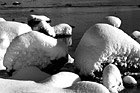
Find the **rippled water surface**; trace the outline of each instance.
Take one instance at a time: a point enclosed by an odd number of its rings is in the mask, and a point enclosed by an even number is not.
[[[112,15],[120,17],[120,18],[122,21],[121,29],[123,29],[126,33],[130,34],[135,30],[140,30],[140,9],[136,6],[124,6],[120,7],[114,6],[116,7],[105,6],[107,7],[73,7],[49,8],[16,8],[0,9],[0,16],[6,19],[7,20],[13,20],[26,23],[27,17],[28,16],[31,14],[38,14],[45,15],[51,18],[52,20],[52,25],[55,25],[61,23],[67,23],[75,27],[73,30],[73,35],[72,37],[73,45],[69,48],[70,52],[70,53],[73,57],[73,54],[78,43],[85,31],[91,26],[96,23],[101,21],[102,18],[108,15]],[[139,93],[140,91],[140,87],[137,88],[127,89],[126,89],[120,93]]]

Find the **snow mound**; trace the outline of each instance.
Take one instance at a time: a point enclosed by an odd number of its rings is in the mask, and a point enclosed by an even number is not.
[[[1,63],[0,61],[0,69],[5,69],[5,67],[3,65],[3,58],[5,54],[6,50],[10,44],[11,41],[17,36],[30,31],[32,30],[31,27],[30,27],[26,24],[21,23],[17,22],[9,21],[1,21],[0,24],[0,53],[1,51],[0,59]]]
[[[118,68],[116,68],[118,67],[113,64],[110,64],[106,66],[103,71],[103,85],[107,87],[111,93],[117,93],[122,90],[124,89],[123,82],[121,76],[121,74]]]
[[[39,67],[41,69],[42,69],[46,67],[50,64],[56,63],[55,62],[51,63],[51,61],[61,59],[59,58],[66,57],[68,50],[65,44],[62,42],[58,40],[44,34],[36,31],[32,31],[21,35],[17,37],[13,40],[8,48],[4,58],[4,65],[7,69],[7,71],[13,70],[17,70],[30,65],[31,67],[31,65]],[[58,63],[56,62],[58,65],[62,62]]]
[[[80,70],[80,74],[88,75],[93,74],[94,74],[95,71],[101,71],[102,69],[102,63],[110,63],[114,62],[114,60],[118,58],[120,59],[126,57],[125,63],[126,62],[134,62],[139,63],[140,49],[140,45],[133,39],[129,36],[123,31],[119,29],[108,24],[100,23],[94,25],[85,32],[78,45],[75,52],[75,61],[74,61],[76,68]]]
[[[107,17],[103,18],[103,22],[111,25],[118,28],[121,26],[121,19],[115,16],[105,16]]]

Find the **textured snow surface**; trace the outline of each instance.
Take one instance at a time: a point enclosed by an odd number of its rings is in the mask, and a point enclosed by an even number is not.
[[[13,40],[8,48],[4,58],[4,66],[8,67],[7,68],[7,71],[9,71],[13,69],[16,70],[29,65],[33,65],[39,67],[40,69],[44,68],[49,64],[51,64],[51,60],[57,60],[61,58],[66,56],[68,52],[66,45],[62,42],[58,40],[44,34],[36,31],[32,31],[28,33],[26,33],[24,34],[19,36]]]
[[[107,87],[111,93],[117,93],[119,91],[123,90],[124,88],[122,80],[120,71],[119,70],[114,64],[110,64],[106,66],[103,71],[103,85]]]
[[[87,75],[90,74],[94,74],[91,72],[93,72],[97,70],[102,70],[101,62],[102,63],[106,63],[104,62],[111,63],[115,60],[114,59],[118,58],[120,59],[126,57],[127,61],[124,62],[139,62],[140,51],[140,47],[139,43],[138,43],[133,39],[121,30],[108,24],[100,23],[94,25],[86,31],[81,39],[77,48],[76,47],[75,56],[75,62],[74,62],[77,68],[80,69],[80,73],[83,74]]]

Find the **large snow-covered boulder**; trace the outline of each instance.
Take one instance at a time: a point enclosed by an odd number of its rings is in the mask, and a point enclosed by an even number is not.
[[[64,35],[71,36],[72,34],[72,28],[69,24],[63,23],[53,26],[54,30],[57,36],[58,35],[59,36],[60,35]]]
[[[52,26],[48,23],[51,22],[51,19],[44,15],[30,15],[27,19],[29,27],[30,25],[32,29],[38,31],[42,32],[44,31],[40,31],[42,30],[47,30],[45,31],[44,32],[45,33],[49,32],[47,33],[52,36],[55,37],[55,35],[49,34],[50,30],[51,32],[53,28],[53,33],[54,31],[56,35],[72,35],[72,28],[69,24],[63,23],[53,26]]]
[[[88,75],[93,74],[94,74],[95,71],[102,71],[102,63],[110,63],[114,62],[114,60],[121,59],[125,58],[127,60],[123,60],[123,62],[128,63],[128,62],[131,63],[131,62],[135,63],[139,63],[140,51],[140,45],[133,39],[129,36],[123,31],[111,25],[103,23],[99,23],[94,25],[85,32],[78,45],[75,52],[75,61],[74,61],[76,68],[80,70],[80,74]]]
[[[52,26],[46,22],[45,21],[41,21],[37,26],[35,26],[33,30],[39,31],[43,33],[45,33],[49,35],[54,37],[65,36],[71,36],[72,34],[72,28],[69,24],[63,23],[53,26]],[[49,33],[54,32],[55,32],[55,35],[52,35]]]
[[[138,83],[135,78],[129,75],[123,77],[124,86],[127,87],[133,87],[137,85]]]
[[[6,21],[4,18],[0,17],[0,22]]]
[[[49,35],[58,39],[58,38],[63,41],[69,46],[73,45],[72,44],[72,38],[71,40],[72,32],[72,28],[75,26],[72,26],[66,23],[62,23],[54,26],[51,26],[50,23],[51,22],[50,18],[49,18],[44,15],[30,15],[27,19],[29,27],[30,25],[32,29],[36,31],[38,31],[45,34]]]
[[[17,70],[27,66],[36,66],[40,68],[41,69],[48,71],[53,72],[52,69],[55,68],[58,70],[63,64],[67,62],[68,58],[67,59],[68,50],[66,45],[62,42],[56,39],[46,35],[37,31],[32,31],[21,35],[17,37],[13,40],[8,48],[4,58],[4,65],[7,69],[7,71]]]
[[[133,31],[131,35],[133,39],[134,38],[140,45],[140,31]]]
[[[1,60],[0,65],[0,69],[5,69],[5,67],[3,65],[3,58],[7,48],[8,48],[9,45],[12,40],[17,36],[27,32],[32,31],[31,27],[26,24],[21,23],[17,22],[9,21],[0,21],[0,54],[1,52],[0,58],[0,62]]]
[[[110,64],[106,66],[103,71],[103,84],[106,88],[107,86],[107,90],[108,88],[110,92],[113,93],[117,93],[122,90],[124,89],[123,83],[120,71],[118,70],[120,69],[116,68],[118,67],[113,64]]]

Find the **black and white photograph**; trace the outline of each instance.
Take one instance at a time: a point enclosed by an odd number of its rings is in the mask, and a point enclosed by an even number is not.
[[[140,0],[0,0],[0,93],[140,93]]]

